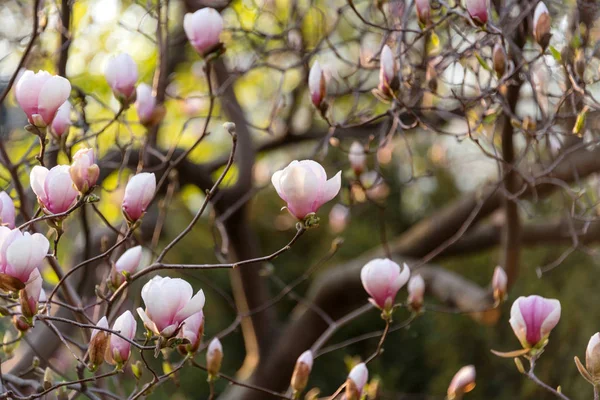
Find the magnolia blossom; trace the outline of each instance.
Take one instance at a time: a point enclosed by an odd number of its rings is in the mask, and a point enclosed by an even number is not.
[[[128,274],[132,274],[136,271],[140,264],[142,258],[143,252],[142,246],[138,245],[125,251],[119,258],[115,263],[115,268],[118,273],[121,274],[125,272]]]
[[[156,188],[156,179],[154,173],[139,173],[131,178],[126,187],[122,205],[122,209],[126,217],[129,221],[134,222],[140,218],[144,214],[154,195]]]
[[[21,76],[15,88],[16,100],[27,116],[29,123],[38,127],[45,127],[51,124],[60,106],[68,99],[71,89],[71,85],[69,81],[62,77],[52,75],[46,71],[39,71],[35,74],[31,71],[27,69]]]
[[[66,211],[75,204],[78,194],[71,177],[69,165],[57,165],[50,170],[41,166],[34,166],[30,174],[30,185],[45,213],[50,214],[58,214]]]
[[[396,77],[397,73],[397,66],[392,51],[389,46],[385,45],[381,51],[380,60],[380,75],[379,90],[386,95],[391,95],[396,85],[394,81]]]
[[[332,232],[336,234],[342,232],[346,227],[348,223],[350,216],[350,209],[342,204],[335,204],[332,208],[329,214],[329,226]]]
[[[467,11],[472,19],[477,23],[483,25],[488,22],[488,7],[487,0],[466,0],[466,7]]]
[[[50,131],[55,137],[59,138],[68,133],[69,128],[71,125],[71,121],[70,117],[72,106],[69,101],[66,101],[59,107],[50,127]]]
[[[15,208],[14,203],[11,197],[3,190],[0,194],[0,224],[8,227],[12,229],[15,227]]]
[[[274,173],[271,180],[279,196],[287,203],[287,207],[291,214],[301,220],[305,218],[308,214],[316,213],[321,206],[335,197],[338,193],[341,187],[341,171],[337,173],[334,177],[328,180],[324,168],[317,162],[310,160],[304,160],[300,161],[294,160],[285,168]]]
[[[349,150],[348,157],[351,167],[358,176],[366,167],[367,155],[366,155],[364,147],[360,142],[354,141],[351,145]]]
[[[192,315],[202,311],[205,301],[204,293],[201,289],[194,296],[192,287],[189,283],[179,278],[173,278],[156,276],[142,287],[141,295],[147,309],[138,308],[137,312],[147,328],[156,334],[159,334],[165,337],[171,337],[177,332],[182,322]]]
[[[201,55],[206,55],[220,44],[220,35],[223,29],[223,19],[217,10],[207,7],[199,10],[193,13],[187,13],[184,17],[183,26],[187,37],[194,49]]]
[[[361,271],[361,280],[366,292],[372,297],[368,300],[380,309],[389,311],[392,307],[397,293],[401,287],[405,285],[409,279],[410,275],[409,267],[405,264],[401,270],[399,265],[391,260],[387,259],[375,259],[366,264]]]
[[[135,100],[136,92],[136,85],[138,78],[138,70],[137,65],[133,60],[129,54],[122,53],[108,60],[105,70],[105,77],[115,96],[118,99],[125,104],[130,104]]]
[[[291,380],[291,388],[296,392],[302,392],[306,387],[313,363],[313,355],[311,351],[307,350],[301,354],[297,360]]]
[[[4,226],[0,226],[0,273],[6,274],[19,280],[24,284],[30,281],[31,274],[36,268],[40,266],[47,254],[49,249],[49,241],[44,235],[37,233],[31,234],[27,232],[23,233],[18,229],[10,229]]]
[[[27,318],[30,318],[37,314],[38,307],[38,303],[40,300],[42,292],[42,285],[43,281],[38,269],[34,268],[30,275],[28,280],[25,285],[25,288],[19,292],[20,305],[22,314]]]
[[[430,0],[415,0],[415,5],[417,16],[420,22],[424,25],[428,25],[430,21],[431,8],[430,4]]]
[[[99,176],[100,171],[98,166],[95,162],[95,157],[93,149],[88,148],[84,148],[77,151],[73,157],[73,162],[69,170],[70,175],[74,185],[80,192],[84,194],[94,187]]]
[[[463,367],[456,373],[451,382],[448,388],[447,393],[448,400],[459,399],[461,398],[463,394],[467,393],[474,389],[475,385],[475,381],[476,373],[474,365],[469,365]]]
[[[204,330],[204,315],[202,311],[200,311],[187,318],[183,323],[182,327],[178,335],[180,337],[187,339],[190,343],[183,346],[182,350],[186,350],[184,351],[187,352],[193,353],[197,351],[200,345]]]
[[[136,106],[138,118],[141,124],[147,127],[153,126],[160,122],[164,116],[165,112],[164,107],[156,105],[156,98],[153,94],[150,86],[142,82],[137,88]]]
[[[90,362],[90,366],[93,371],[104,362],[105,358],[105,354],[108,347],[109,341],[109,333],[102,329],[94,329],[91,335],[90,342],[88,350],[88,354]],[[96,326],[100,328],[109,329],[108,321],[104,315],[99,321]]]
[[[559,321],[561,314],[561,306],[559,301],[555,299],[549,299],[535,295],[526,297],[520,296],[513,304],[511,308],[511,317],[509,321],[515,334],[524,348],[528,349],[543,346],[550,333]]]
[[[346,400],[358,400],[361,398],[363,389],[366,384],[368,380],[368,370],[365,363],[360,363],[351,369],[347,379],[346,392]]]
[[[310,70],[309,75],[309,79],[308,83],[311,100],[315,107],[320,108],[321,104],[326,96],[326,79],[324,74],[318,61],[315,61]]]
[[[533,31],[534,37],[536,41],[542,48],[546,48],[550,40],[551,18],[547,7],[544,3],[540,1],[537,5],[534,12],[533,27]]]
[[[210,343],[207,350],[206,357],[206,366],[209,376],[214,376],[218,374],[220,370],[223,356],[223,349],[220,341],[218,338],[214,338]]]
[[[492,285],[494,298],[498,301],[502,301],[505,297],[507,292],[507,285],[508,279],[506,273],[502,267],[497,266],[494,271],[492,279]]]
[[[407,286],[408,292],[408,303],[411,308],[415,311],[419,311],[423,305],[423,301],[425,290],[425,282],[421,276],[422,275],[416,275],[411,277],[409,281]]]
[[[123,364],[129,359],[131,350],[131,343],[115,334],[111,334],[110,338],[108,355],[109,357],[109,361],[113,364]],[[112,330],[131,340],[135,337],[137,324],[131,312],[127,310],[115,320]]]
[[[586,351],[586,369],[593,381],[600,382],[600,333],[595,333],[590,339]]]

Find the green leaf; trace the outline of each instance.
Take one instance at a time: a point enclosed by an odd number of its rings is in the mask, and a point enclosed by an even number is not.
[[[550,51],[555,60],[559,63],[562,63],[562,57],[560,52],[553,46],[549,46]]]
[[[492,72],[492,70],[491,68],[483,58],[476,52],[475,51],[475,56],[482,67],[486,70],[490,72]]]

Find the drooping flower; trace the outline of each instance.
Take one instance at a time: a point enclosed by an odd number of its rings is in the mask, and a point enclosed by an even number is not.
[[[543,346],[550,333],[560,320],[561,312],[561,306],[559,301],[555,299],[549,299],[534,295],[526,297],[521,296],[515,301],[511,308],[511,317],[509,321],[515,334],[525,349],[536,348]]]
[[[38,127],[43,128],[51,124],[60,106],[68,99],[71,89],[71,84],[66,78],[59,76],[54,76],[46,71],[39,71],[35,74],[31,71],[27,70],[21,76],[15,88],[15,93],[17,101],[27,116],[29,123]]]

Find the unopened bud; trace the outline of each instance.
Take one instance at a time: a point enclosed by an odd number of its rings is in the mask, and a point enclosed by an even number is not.
[[[223,351],[222,346],[218,338],[214,338],[210,343],[207,350],[206,359],[206,365],[209,375],[209,379],[214,379],[218,375],[220,370],[223,357]]]
[[[326,79],[324,74],[318,61],[316,61],[313,65],[310,70],[308,83],[311,100],[315,107],[321,109],[321,105],[326,95]]]
[[[296,363],[294,371],[291,380],[291,386],[296,396],[300,393],[306,388],[313,363],[313,356],[311,351],[308,350],[301,354]]]
[[[551,24],[551,20],[549,12],[547,7],[543,2],[539,2],[535,9],[533,23],[533,31],[534,37],[537,43],[545,50],[549,43],[551,35],[550,32]]]
[[[44,390],[47,390],[52,387],[54,379],[54,375],[50,367],[47,367],[44,372],[43,381],[43,386]]]
[[[431,18],[431,11],[430,0],[415,0],[415,5],[417,16],[421,24],[425,26],[429,25]]]
[[[366,166],[367,156],[366,156],[364,147],[359,141],[354,141],[351,145],[349,151],[348,158],[350,162],[351,166],[354,171],[356,175],[360,175]]]
[[[506,273],[502,267],[497,266],[494,271],[492,282],[493,294],[494,298],[497,303],[504,301],[507,291],[507,277]]]
[[[345,392],[346,400],[358,400],[361,398],[364,386],[365,386],[368,380],[368,371],[366,366],[364,363],[360,363],[353,368],[350,372],[347,379],[346,384],[346,390]]]
[[[500,78],[504,75],[506,71],[507,59],[506,52],[503,45],[500,43],[496,43],[494,46],[492,55],[493,63],[494,70],[499,78]]]
[[[143,367],[142,362],[138,360],[137,362],[131,364],[131,369],[134,376],[138,381],[141,377],[143,372]]]
[[[95,329],[92,333],[88,353],[89,351],[90,369],[95,370],[104,362],[104,358],[109,342],[109,334],[103,330],[99,330]],[[98,322],[97,326],[99,327],[109,329],[108,323],[106,317],[102,317],[102,319]]]
[[[600,384],[600,333],[597,333],[591,337],[587,347],[586,354],[586,367],[588,372],[592,379],[594,384]]]
[[[577,76],[580,80],[583,80],[584,78],[585,69],[586,65],[585,55],[583,49],[579,48],[576,51],[575,55],[574,64],[574,69]]]
[[[467,366],[463,367],[456,373],[451,382],[448,388],[447,395],[448,400],[459,399],[466,393],[467,393],[474,389],[475,385],[475,377],[476,375],[475,368],[472,364]]]
[[[411,277],[408,283],[407,290],[408,288],[408,305],[414,312],[418,312],[422,309],[425,290],[425,283],[423,279],[420,275],[416,275]]]

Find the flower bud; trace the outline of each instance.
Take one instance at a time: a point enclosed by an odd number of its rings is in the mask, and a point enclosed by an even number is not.
[[[447,393],[447,400],[459,399],[466,393],[467,393],[474,389],[475,385],[475,381],[476,373],[474,365],[469,365],[463,367],[456,373],[451,382],[448,388]]]
[[[138,70],[137,65],[128,53],[122,53],[112,58],[107,63],[105,70],[105,77],[115,96],[122,104],[129,105],[135,101],[136,93],[136,85],[138,77]]]
[[[425,290],[425,283],[421,275],[416,275],[411,277],[408,283],[407,290],[408,288],[408,304],[411,309],[416,312],[420,311],[423,305],[423,301]]]
[[[293,374],[291,380],[291,387],[295,393],[300,393],[306,388],[313,363],[313,356],[311,351],[307,350],[301,354],[296,363]]]
[[[207,7],[198,10],[193,13],[188,13],[184,16],[184,20],[183,24],[186,35],[191,44],[200,55],[205,56],[220,45],[220,35],[223,29],[223,19],[217,10]]]
[[[368,380],[368,369],[364,363],[360,363],[353,368],[350,372],[347,379],[346,384],[346,390],[345,392],[346,400],[358,400],[361,398],[364,386],[365,386]]]
[[[0,192],[0,225],[6,226],[11,229],[15,228],[15,208],[14,203],[11,197],[4,191]]]
[[[122,209],[125,216],[128,221],[133,222],[137,221],[144,214],[154,195],[156,188],[156,179],[154,173],[139,173],[131,178],[126,187],[122,205]]]
[[[19,291],[19,296],[21,311],[24,317],[29,319],[36,315],[38,310],[38,303],[42,290],[42,278],[37,267],[31,273],[28,281],[26,284],[25,288]]]
[[[72,107],[70,101],[65,101],[58,109],[56,115],[53,120],[50,129],[51,134],[58,138],[59,138],[67,134],[71,125],[71,121],[70,116]]]
[[[321,109],[321,105],[326,95],[326,79],[324,74],[318,61],[316,61],[313,65],[310,70],[309,77],[309,89],[311,100],[315,107]]]
[[[138,245],[125,251],[119,258],[115,263],[115,269],[118,274],[126,273],[131,275],[131,274],[135,273],[139,266],[142,259],[143,251],[142,246]]]
[[[204,331],[204,326],[205,322],[204,313],[201,311],[196,313],[184,320],[183,325],[179,332],[178,336],[186,339],[190,342],[179,347],[179,349],[182,354],[191,353],[195,353],[198,349],[200,345]]]
[[[141,124],[148,128],[156,125],[161,122],[164,117],[166,110],[164,106],[156,104],[156,99],[152,92],[152,89],[148,84],[142,83],[137,86],[136,105],[138,118]]]
[[[513,304],[511,308],[511,317],[509,321],[515,334],[525,349],[538,349],[544,346],[547,338],[552,330],[560,320],[561,312],[561,306],[559,301],[555,299],[548,299],[535,295],[526,297],[520,296]]]
[[[498,42],[494,45],[492,57],[494,70],[499,78],[500,78],[504,75],[506,71],[507,59],[505,50],[502,44]]]
[[[406,264],[402,268],[396,263],[389,259],[374,259],[365,265],[361,271],[361,280],[366,292],[372,297],[368,300],[382,310],[387,312],[391,312],[396,295],[400,288],[406,284],[410,276],[410,270]]]
[[[583,49],[579,48],[578,48],[575,53],[574,62],[574,70],[577,76],[581,81],[582,79],[583,81],[585,72],[586,64],[585,53]]]
[[[129,359],[131,351],[131,343],[117,335],[114,334],[110,335],[110,340],[107,354],[108,354],[107,361],[112,364],[121,365],[125,363]],[[115,320],[112,330],[131,340],[135,337],[137,325],[135,320],[131,312],[127,310]]]
[[[344,231],[348,223],[350,212],[349,208],[341,204],[335,204],[332,208],[329,214],[329,226],[331,231],[335,234],[342,233],[340,232]]]
[[[398,70],[392,51],[389,46],[385,45],[381,51],[380,60],[380,80],[378,88],[383,95],[387,97],[392,97],[393,93],[398,87],[398,80],[397,76]]]
[[[364,170],[366,166],[367,156],[365,152],[364,146],[358,141],[354,141],[351,145],[349,151],[348,158],[350,162],[351,166],[354,171],[356,175],[360,175],[363,170]]]
[[[90,366],[89,366],[91,370],[96,370],[104,361],[105,354],[109,343],[109,333],[103,330],[94,329],[91,336],[88,352],[90,362]],[[98,327],[109,329],[108,323],[106,317],[102,317],[102,318],[97,324]]]
[[[488,7],[487,0],[466,0],[466,9],[470,16],[476,24],[481,25],[485,25],[488,20]]]
[[[94,187],[99,176],[99,168],[95,161],[94,149],[88,148],[84,148],[77,151],[73,157],[73,161],[69,171],[72,180],[74,185],[82,194],[86,194],[90,189]]]
[[[71,89],[71,85],[69,81],[63,77],[58,76],[54,76],[45,71],[38,71],[35,75],[32,71],[28,70],[22,74],[17,83],[15,89],[16,100],[27,116],[29,123],[38,127],[43,128],[51,124],[56,115],[59,108],[69,97]]]
[[[506,273],[502,267],[497,266],[494,271],[492,282],[493,294],[494,298],[497,303],[504,301],[507,291],[507,277]]]
[[[595,384],[600,384],[600,333],[597,333],[590,338],[586,351],[586,367],[587,371]]]
[[[214,379],[219,373],[221,366],[223,355],[223,351],[222,346],[218,338],[214,338],[210,343],[207,350],[206,357],[206,364],[207,370],[209,374],[209,379]]]
[[[415,5],[417,16],[421,24],[425,26],[429,25],[430,22],[431,12],[430,0],[415,0]]]
[[[551,35],[550,33],[551,23],[551,18],[548,9],[544,3],[541,0],[537,5],[534,12],[533,27],[533,31],[534,37],[537,43],[545,50],[549,43]]]

